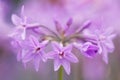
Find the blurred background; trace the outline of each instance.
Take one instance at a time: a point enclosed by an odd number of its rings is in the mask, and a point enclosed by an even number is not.
[[[26,6],[25,7],[25,14],[33,20],[40,23],[50,27],[54,26],[53,21],[54,19],[58,20],[62,23],[65,23],[67,19],[72,18],[73,18],[74,22],[74,23],[79,24],[84,21],[90,19],[98,19],[101,17],[105,18],[103,23],[107,26],[105,27],[112,27],[117,35],[118,36],[114,39],[115,49],[113,53],[109,54],[109,64],[107,64],[102,60],[100,56],[96,56],[95,58],[91,59],[87,58],[82,55],[78,55],[79,60],[79,64],[71,64],[72,70],[70,75],[68,75],[64,74],[64,80],[120,80],[120,35],[119,37],[120,31],[120,0],[0,0],[0,80],[57,80],[57,72],[54,72],[53,67],[53,62],[51,61],[46,62],[48,63],[40,63],[40,68],[38,72],[35,71],[34,68],[32,64],[28,64],[27,68],[24,68],[23,64],[22,63],[17,61],[15,52],[14,51],[11,47],[9,38],[6,36],[12,31],[15,26],[13,24],[11,20],[11,15],[14,14],[20,14],[20,10],[22,5]],[[79,54],[78,50],[75,52]]]

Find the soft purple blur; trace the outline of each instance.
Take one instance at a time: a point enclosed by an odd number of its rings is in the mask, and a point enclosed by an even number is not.
[[[72,17],[73,18],[74,26],[78,26],[82,24],[84,21],[89,20],[98,20],[103,18],[103,24],[107,27],[103,27],[106,29],[109,27],[113,28],[115,33],[117,33],[117,36],[114,41],[115,45],[115,51],[111,54],[109,54],[109,61],[106,65],[104,61],[103,62],[101,56],[95,56],[95,58],[90,59],[79,54],[79,52],[76,48],[72,50],[75,51],[76,56],[79,56],[79,63],[77,64],[71,64],[72,66],[72,72],[69,76],[65,74],[65,79],[68,80],[120,80],[120,53],[120,35],[119,37],[120,31],[120,21],[119,23],[120,15],[120,1],[118,0],[30,0],[26,0],[22,2],[19,0],[17,0],[21,2],[17,2],[16,0],[11,0],[11,4],[9,0],[0,0],[0,80],[57,80],[57,72],[54,72],[53,68],[54,66],[51,60],[46,63],[40,63],[40,68],[38,72],[34,72],[34,67],[35,66],[30,63],[26,65],[29,66],[25,69],[23,64],[21,62],[17,62],[16,56],[14,51],[11,47],[10,43],[10,39],[8,39],[7,35],[12,32],[14,28],[14,24],[12,24],[11,15],[15,13],[19,14],[21,9],[21,6],[24,5],[25,7],[25,16],[26,14],[30,18],[31,22],[37,22],[41,24],[44,24],[49,27],[53,30],[55,30],[55,26],[54,21],[56,20],[63,24],[62,26],[64,26],[65,22],[70,18]],[[48,52],[51,48],[51,46],[48,46]]]

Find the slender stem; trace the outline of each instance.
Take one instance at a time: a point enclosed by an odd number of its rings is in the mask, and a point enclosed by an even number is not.
[[[38,25],[41,27],[49,31],[58,38],[58,35],[50,29],[47,27],[43,25]]]
[[[59,70],[58,76],[58,80],[63,80],[63,67],[61,66]]]

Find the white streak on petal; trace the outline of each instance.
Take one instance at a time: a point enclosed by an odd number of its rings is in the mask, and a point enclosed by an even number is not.
[[[21,36],[24,41],[26,37],[26,27],[25,29],[24,27],[23,32]]]
[[[14,14],[12,14],[11,19],[14,25],[18,26],[21,25],[21,20],[22,22],[21,18]]]
[[[61,64],[59,60],[57,58],[54,62],[54,71],[56,71],[60,68]]]
[[[65,70],[68,75],[70,74],[70,63],[68,61],[64,61],[62,64],[62,66],[63,66]]]

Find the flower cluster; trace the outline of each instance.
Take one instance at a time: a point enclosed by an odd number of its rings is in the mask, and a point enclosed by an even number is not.
[[[102,56],[104,61],[107,63],[108,63],[108,53],[110,53],[114,50],[114,46],[112,41],[115,36],[112,32],[112,30],[111,29],[107,29],[99,30],[101,29],[97,28],[101,26],[96,26],[96,28],[92,28],[91,30],[92,25],[92,21],[87,21],[81,26],[75,26],[74,27],[72,18],[69,19],[63,27],[60,22],[56,20],[54,21],[55,27],[55,31],[51,30],[50,27],[47,27],[38,23],[30,23],[28,17],[24,15],[24,5],[21,10],[21,12],[20,16],[18,16],[15,14],[12,15],[12,21],[13,23],[16,27],[10,36],[12,39],[12,45],[17,51],[17,57],[18,61],[22,61],[25,66],[28,62],[32,61],[35,66],[36,71],[40,70],[39,69],[39,62],[41,61],[45,62],[49,59],[53,59],[54,61],[54,70],[57,71],[62,65],[65,70],[67,74],[70,74],[70,63],[76,63],[79,61],[77,57],[74,55],[75,51],[71,51],[73,50],[73,46],[77,48],[80,52],[82,54],[90,58],[92,58],[98,54]],[[52,51],[48,52],[44,51],[47,49],[48,43],[51,47],[52,45]]]

